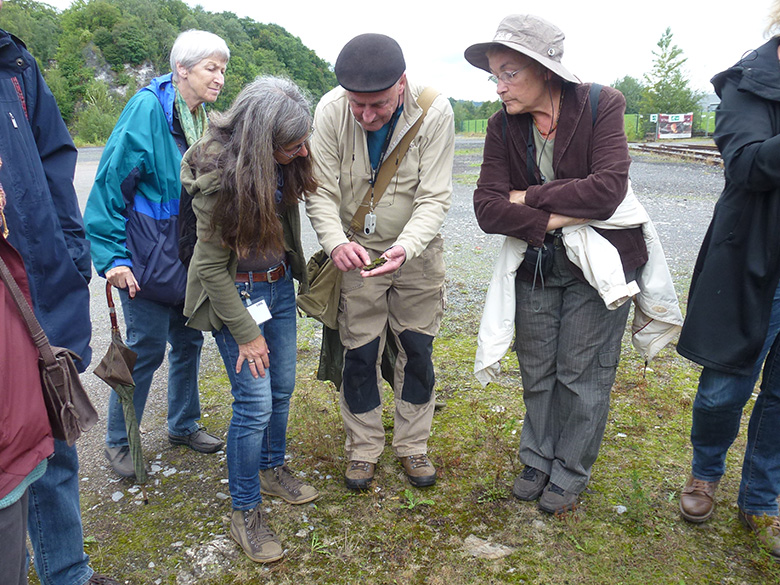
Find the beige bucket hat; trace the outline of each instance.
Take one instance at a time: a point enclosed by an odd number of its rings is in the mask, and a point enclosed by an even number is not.
[[[498,45],[517,51],[538,62],[565,80],[574,83],[580,83],[579,79],[567,70],[561,63],[564,50],[563,43],[565,36],[559,28],[538,16],[513,14],[504,18],[499,25],[492,42],[474,44],[465,50],[464,55],[467,61],[476,67],[490,72],[487,54],[488,50]]]

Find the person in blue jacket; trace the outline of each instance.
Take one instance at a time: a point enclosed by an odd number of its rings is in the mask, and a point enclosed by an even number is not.
[[[190,30],[180,34],[173,46],[170,57],[172,73],[158,77],[132,97],[124,109],[104,149],[84,214],[87,237],[91,243],[92,260],[97,272],[118,288],[126,324],[128,345],[139,355],[133,373],[135,384],[134,402],[137,418],[141,420],[154,373],[163,362],[166,346],[170,343],[168,381],[168,436],[171,444],[182,444],[202,453],[214,453],[222,447],[223,441],[205,431],[199,424],[200,410],[198,387],[198,371],[203,340],[202,333],[186,326],[182,311],[186,284],[186,267],[179,257],[180,162],[183,154],[202,134],[208,123],[203,103],[216,101],[223,86],[230,51],[222,38],[204,31]],[[114,471],[122,477],[134,477],[134,471],[127,440],[123,411],[116,394],[112,393],[109,403],[105,455]]]
[[[0,158],[3,162],[0,177],[6,196],[3,214],[8,241],[23,258],[35,315],[53,345],[67,347],[79,355],[78,370],[84,372],[91,359],[91,330],[88,282],[91,276],[89,248],[73,183],[77,152],[61,116],[54,97],[44,81],[36,62],[20,40],[0,29]],[[55,439],[53,454],[42,477],[29,486],[28,532],[34,552],[35,567],[42,585],[118,585],[117,581],[94,572],[84,551],[79,497],[78,458],[76,447]]]

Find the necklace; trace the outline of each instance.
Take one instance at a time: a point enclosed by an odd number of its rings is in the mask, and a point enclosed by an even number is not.
[[[541,136],[546,139],[553,133],[556,131],[558,124],[563,101],[565,88],[562,85],[561,91],[558,110],[555,116],[555,119],[553,124],[549,131],[547,132],[542,131],[537,123],[535,118],[533,117],[534,125]]]

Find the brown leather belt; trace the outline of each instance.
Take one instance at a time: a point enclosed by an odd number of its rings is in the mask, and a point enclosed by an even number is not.
[[[240,283],[263,282],[273,283],[283,278],[288,269],[286,263],[282,262],[277,266],[266,271],[244,272],[239,272],[236,274],[235,281]]]

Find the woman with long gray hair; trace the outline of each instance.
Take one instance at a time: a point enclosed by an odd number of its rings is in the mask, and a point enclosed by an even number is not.
[[[287,418],[295,380],[296,354],[296,319],[294,278],[307,288],[304,257],[300,237],[299,200],[316,188],[307,142],[313,129],[309,103],[295,84],[283,78],[260,77],[243,89],[228,112],[212,115],[209,131],[186,154],[182,162],[182,184],[192,194],[198,236],[189,270],[184,312],[191,327],[213,332],[232,385],[233,413],[227,437],[227,462],[233,510],[230,534],[254,562],[271,562],[283,557],[282,546],[263,518],[260,493],[280,497],[292,504],[303,504],[318,497],[317,490],[299,480],[285,464]]]

